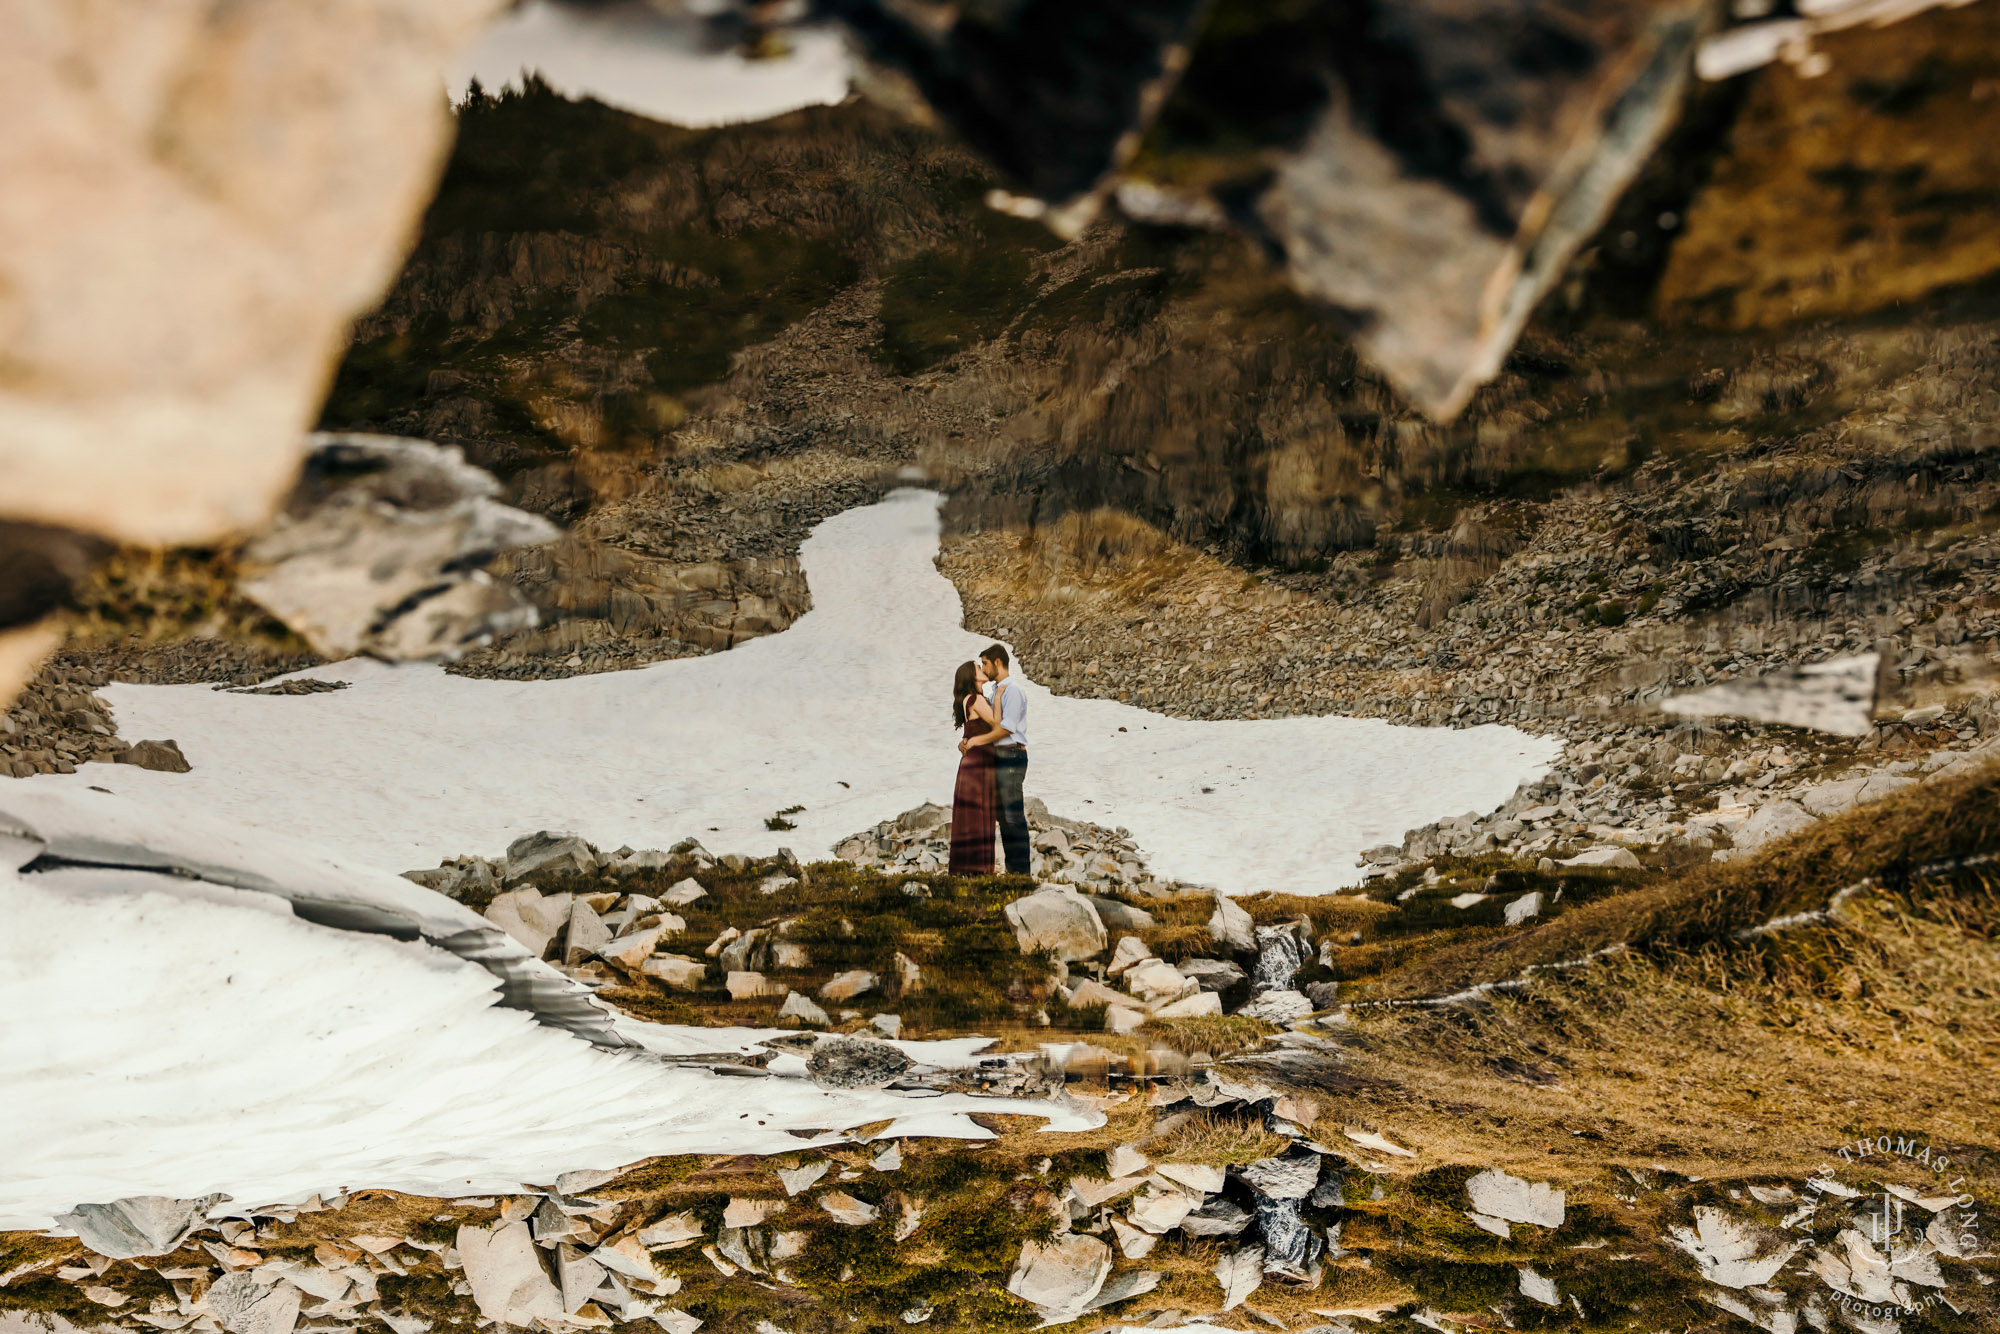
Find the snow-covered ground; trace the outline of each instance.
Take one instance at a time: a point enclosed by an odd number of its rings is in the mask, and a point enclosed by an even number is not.
[[[838,839],[927,800],[948,804],[957,757],[949,710],[952,671],[988,642],[963,630],[957,590],[937,571],[938,496],[913,489],[824,521],[801,548],[814,608],[788,630],[716,655],[564,680],[516,682],[457,678],[437,668],[347,661],[300,674],[351,683],[348,690],[304,696],[243,696],[200,686],[110,686],[103,692],[126,739],[175,738],[194,767],[187,775],[99,765],[27,781],[110,788],[170,811],[210,814],[295,837],[395,872],[463,853],[497,854],[518,835],[542,828],[573,829],[601,846],[663,847],[692,834],[716,852],[825,854]],[[1510,728],[1430,729],[1338,717],[1212,722],[1182,721],[1111,701],[1061,698],[1030,682],[1028,790],[1058,814],[1128,828],[1160,875],[1241,891],[1326,892],[1354,882],[1356,853],[1444,816],[1491,809],[1557,756],[1559,741]],[[766,817],[798,804],[795,832],[768,832]]]
[[[891,1119],[882,1136],[989,1137],[966,1113],[977,1110],[1048,1116],[1051,1129],[1089,1129],[1102,1117],[1057,1103],[874,1091],[828,1092],[808,1081],[796,1055],[774,1059],[770,1077],[718,1077],[644,1055],[741,1050],[776,1030],[693,1031],[622,1020],[641,1052],[609,1051],[497,1003],[494,975],[434,945],[306,922],[279,893],[227,884],[269,884],[319,900],[385,907],[436,936],[486,927],[471,911],[386,873],[211,821],[163,816],[125,798],[82,792],[7,793],[0,808],[0,1230],[45,1226],[73,1205],[150,1194],[189,1198],[224,1190],[241,1209],[367,1186],[443,1196],[512,1191],[571,1170],[615,1168],[658,1153],[782,1153],[841,1136],[824,1134]],[[971,1039],[897,1044],[921,1063],[962,1067],[982,1043]],[[198,868],[203,878],[93,862],[134,860],[134,849],[161,853],[156,865]]]

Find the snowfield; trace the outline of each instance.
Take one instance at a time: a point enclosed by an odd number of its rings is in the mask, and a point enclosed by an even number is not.
[[[489,928],[466,908],[392,876],[273,838],[198,819],[164,818],[127,799],[102,794],[3,791],[0,803],[0,1083],[0,1229],[43,1228],[76,1204],[152,1194],[189,1198],[223,1190],[240,1210],[367,1186],[443,1197],[512,1192],[571,1170],[616,1168],[659,1153],[780,1153],[847,1138],[836,1131],[891,1119],[879,1138],[913,1135],[990,1139],[969,1111],[1043,1115],[1052,1130],[1088,1130],[1103,1118],[1078,1104],[889,1091],[828,1092],[809,1082],[800,1057],[775,1058],[769,1077],[720,1077],[649,1056],[744,1049],[779,1030],[694,1030],[616,1019],[633,1051],[608,1050],[499,1004],[494,974],[431,944],[304,921],[276,890],[383,908],[435,935]],[[983,1040],[896,1043],[918,1062],[946,1067],[971,1064]],[[124,864],[149,851],[182,874]],[[523,964],[560,988],[571,984],[521,951]]]
[[[102,691],[126,740],[175,738],[194,768],[186,775],[98,765],[24,782],[110,788],[168,813],[207,814],[296,838],[394,873],[468,853],[498,855],[513,838],[538,829],[574,830],[601,847],[664,848],[692,834],[715,852],[825,856],[839,839],[928,800],[949,804],[957,757],[949,710],[952,670],[989,642],[962,629],[958,592],[936,569],[939,496],[910,489],[823,522],[801,547],[814,607],[788,630],[715,655],[563,680],[515,682],[457,678],[438,668],[350,660],[298,674],[351,683],[347,690],[303,696],[250,696],[195,686],[113,685]],[[1129,829],[1158,875],[1239,891],[1329,892],[1355,882],[1357,853],[1443,816],[1492,809],[1557,756],[1561,742],[1500,726],[1442,730],[1331,716],[1245,721],[1182,721],[1111,701],[1061,698],[1030,682],[1028,791],[1060,815]],[[765,817],[798,804],[795,831],[769,832]]]

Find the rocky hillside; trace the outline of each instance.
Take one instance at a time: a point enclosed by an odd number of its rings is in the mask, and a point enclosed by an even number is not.
[[[1195,718],[1332,710],[1426,723],[1516,722],[1584,737],[1644,731],[1643,751],[1730,748],[1729,731],[1670,742],[1653,708],[1666,694],[1778,664],[1882,648],[1891,710],[1943,705],[1963,730],[1988,727],[2000,400],[2000,255],[1990,217],[2000,190],[1995,7],[1975,5],[1825,38],[1825,77],[1777,65],[1706,89],[1533,324],[1502,375],[1453,423],[1431,423],[1405,407],[1252,250],[1220,234],[1105,221],[1070,244],[983,206],[989,175],[961,148],[858,102],[734,129],[682,131],[530,89],[464,106],[456,155],[400,284],[357,332],[326,407],[326,424],[421,434],[458,445],[505,480],[510,500],[568,524],[563,541],[505,558],[545,625],[475,654],[457,670],[519,676],[599,670],[718,648],[784,627],[810,603],[794,554],[813,522],[915,477],[950,493],[944,567],[965,595],[968,625],[1015,641],[1030,674],[1066,693],[1114,695]],[[78,669],[151,678],[162,668],[116,641],[132,629],[167,642],[247,622],[196,577],[99,589]],[[298,648],[267,635],[256,654],[289,663]]]
[[[1992,502],[1983,456],[1995,427],[1993,331],[1995,152],[1991,6],[1976,6],[1828,39],[1834,73],[1814,80],[1779,66],[1708,89],[1542,313],[1502,376],[1449,425],[1411,413],[1255,253],[1220,235],[1108,222],[1069,244],[983,207],[984,169],[949,142],[857,103],[730,130],[677,131],[531,89],[463,108],[459,149],[402,283],[361,325],[326,411],[327,424],[405,431],[456,443],[508,480],[513,500],[571,524],[568,541],[517,561],[516,575],[563,625],[500,653],[562,671],[571,651],[608,666],[680,641],[708,649],[782,626],[806,604],[790,555],[811,521],[877,492],[907,465],[951,491],[966,558],[952,562],[984,625],[1023,635],[1035,673],[1075,690],[1098,645],[1070,633],[1068,652],[1037,642],[1039,589],[995,558],[1073,513],[1111,509],[1286,590],[1329,661],[1380,653],[1382,634],[1405,631],[1409,664],[1493,657],[1477,625],[1506,640],[1654,616],[1681,656],[1782,621],[1792,642],[1885,637],[1874,618],[1932,620],[1951,597],[1903,599],[1886,585],[1950,585],[1977,555],[1930,556],[1975,537]],[[1295,685],[1267,650],[1228,655],[1269,661],[1243,703],[1335,697],[1365,710],[1416,691],[1487,717],[1491,687]],[[1563,671],[1507,672],[1504,690],[1629,698],[1651,683],[1604,682],[1566,650]]]

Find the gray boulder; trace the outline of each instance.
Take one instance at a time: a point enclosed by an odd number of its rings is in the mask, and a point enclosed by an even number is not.
[[[73,1211],[56,1216],[56,1224],[74,1231],[91,1251],[114,1260],[171,1253],[198,1227],[204,1224],[210,1207],[231,1197],[213,1193],[193,1200],[159,1196],[136,1196],[105,1203],[79,1204]]]
[[[1573,857],[1561,859],[1559,864],[1567,867],[1588,868],[1639,869],[1642,865],[1633,852],[1623,847],[1604,846],[1590,849]]]
[[[1096,895],[1085,895],[1108,931],[1113,932],[1135,932],[1155,926],[1155,920],[1152,915],[1144,910],[1124,903],[1118,900]]]
[[[1023,954],[1046,950],[1063,962],[1075,962],[1094,957],[1105,949],[1108,943],[1106,928],[1089,900],[1070,886],[1047,885],[1033,894],[1007,904],[1005,914],[1014,929]]]
[[[796,991],[791,991],[778,1013],[778,1020],[794,1019],[818,1028],[831,1027],[831,1019],[821,1007]]]
[[[118,756],[116,762],[156,771],[183,773],[191,771],[191,766],[175,740],[144,740],[137,742]]]
[[[686,905],[705,897],[707,892],[703,886],[692,877],[686,877],[672,885],[662,897],[664,905],[677,907]]]
[[[489,904],[483,915],[507,933],[538,959],[543,957],[556,936],[569,922],[574,901],[568,893],[544,897],[532,886],[523,886],[496,896]]]
[[[761,969],[769,965],[770,953],[768,942],[770,933],[766,928],[753,928],[730,941],[719,953],[719,961],[726,971]]]
[[[465,461],[459,448],[418,440],[359,434],[314,434],[302,474],[283,511],[242,549],[238,587],[302,635],[322,657],[338,660],[360,652],[395,660],[454,656],[486,638],[535,626],[539,613],[509,580],[488,578],[481,569],[497,551],[554,540],[558,531],[547,520],[500,503],[501,482]]]
[[[1215,896],[1215,907],[1208,924],[1210,934],[1215,943],[1233,952],[1248,953],[1257,949],[1253,922],[1249,914],[1227,896],[1217,892]]]
[[[565,937],[564,962],[573,966],[579,964],[612,942],[613,937],[605,923],[583,898],[573,900]]]
[[[834,1037],[816,1044],[807,1062],[809,1075],[816,1084],[829,1089],[872,1089],[885,1087],[907,1072],[913,1066],[910,1058],[897,1048],[884,1042],[856,1037]]]
[[[1259,1160],[1240,1170],[1240,1176],[1257,1195],[1277,1199],[1304,1199],[1312,1193],[1318,1179],[1320,1160],[1318,1155],[1307,1152]]]
[[[1240,1009],[1237,1014],[1277,1024],[1285,1024],[1304,1018],[1313,1012],[1313,1003],[1299,992],[1290,990],[1277,990],[1262,993]]]
[[[1250,1223],[1252,1215],[1225,1197],[1216,1196],[1182,1220],[1181,1227],[1189,1235],[1197,1237],[1232,1236],[1240,1234]]]
[[[1059,1323],[1083,1313],[1105,1284],[1112,1268],[1112,1249],[1104,1242],[1088,1235],[1073,1234],[1048,1243],[1027,1242],[1006,1287],[1009,1292],[1037,1307],[1050,1322]]]
[[[1246,975],[1240,966],[1231,961],[1202,958],[1183,960],[1177,967],[1183,976],[1194,979],[1204,991],[1224,991],[1242,981]]]
[[[537,873],[554,873],[591,874],[600,868],[602,860],[594,848],[578,835],[563,831],[539,831],[516,840],[508,846],[504,879],[509,884]]]
[[[1882,799],[1900,790],[1914,785],[1915,780],[1890,774],[1875,774],[1864,777],[1825,783],[1807,789],[1799,795],[1800,805],[1813,816],[1824,818],[1840,814],[1855,806]]]
[[[268,1286],[246,1271],[225,1274],[213,1284],[199,1302],[199,1307],[214,1318],[228,1334],[291,1334],[297,1324],[302,1298],[301,1289],[282,1281]]]
[[[876,988],[879,980],[872,972],[857,969],[842,973],[829,980],[818,989],[819,998],[839,1003],[849,1001]]]
[[[1734,847],[1739,852],[1754,850],[1792,835],[1817,823],[1816,818],[1798,803],[1788,800],[1778,800],[1760,807],[1734,834]]]
[[[1256,1219],[1265,1243],[1264,1275],[1299,1282],[1308,1281],[1311,1268],[1323,1253],[1324,1243],[1319,1236],[1301,1217],[1301,1199],[1261,1197],[1256,1200]]]

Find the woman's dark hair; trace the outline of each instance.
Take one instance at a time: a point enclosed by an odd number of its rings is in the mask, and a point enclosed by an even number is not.
[[[978,688],[975,662],[968,661],[960,665],[954,676],[952,709],[955,725],[962,729],[967,721],[965,707],[966,701]]]

